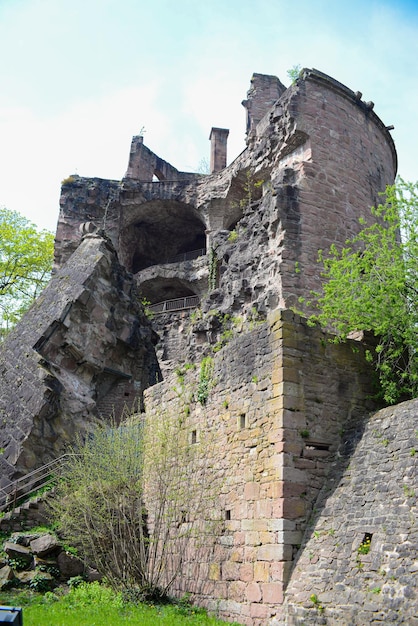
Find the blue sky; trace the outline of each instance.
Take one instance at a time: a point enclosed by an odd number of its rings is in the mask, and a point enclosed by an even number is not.
[[[386,125],[396,126],[392,134],[398,150],[399,173],[408,180],[418,180],[415,152],[418,141],[418,1],[386,0],[204,0],[70,0],[0,0],[0,205],[17,210],[42,227],[55,230],[61,180],[70,174],[120,179],[126,170],[131,137],[145,127],[145,145],[180,169],[195,171],[203,158],[209,158],[209,133],[212,126],[230,128],[228,157],[231,161],[245,146],[245,112],[240,103],[245,97],[253,71],[275,75],[288,85],[287,70],[293,66],[314,67],[325,72],[375,103],[375,111]]]

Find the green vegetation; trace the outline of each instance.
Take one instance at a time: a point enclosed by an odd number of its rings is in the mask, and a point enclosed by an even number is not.
[[[115,591],[124,590],[137,595],[142,599],[160,600],[166,597],[176,578],[183,574],[191,553],[199,559],[201,550],[210,550],[215,539],[216,482],[212,469],[208,467],[207,439],[202,443],[189,440],[189,430],[183,425],[184,417],[170,417],[163,413],[144,423],[134,416],[127,419],[119,427],[99,426],[85,442],[79,441],[63,470],[57,488],[57,497],[51,500],[52,515],[58,532],[64,540],[78,549],[80,557],[87,563],[94,563]],[[207,363],[205,371],[209,377],[211,363]]]
[[[54,237],[51,233],[45,230],[40,231],[24,217],[18,213],[0,207],[0,339],[13,327],[40,293],[49,280],[53,259]]]
[[[374,365],[380,381],[381,395],[387,403],[392,404],[401,399],[418,396],[418,310],[417,305],[418,283],[418,185],[400,180],[394,185],[387,187],[383,204],[371,209],[372,220],[360,219],[362,228],[358,235],[347,241],[342,251],[333,245],[327,253],[320,251],[320,261],[324,264],[322,293],[314,293],[312,299],[306,303],[316,309],[317,313],[311,317],[311,322],[333,329],[337,336],[337,340],[345,340],[352,331],[371,331],[376,338],[376,347],[367,353],[367,357]]]
[[[299,77],[301,72],[302,68],[300,64],[298,64],[293,66],[288,70],[287,71],[287,76],[291,81],[293,85]]]
[[[74,182],[75,182],[76,178],[74,175],[70,175],[61,181],[61,185],[64,186],[68,185]]]
[[[217,256],[215,248],[211,247],[209,254],[209,271],[208,284],[209,290],[214,290],[217,285],[219,260]]]
[[[199,380],[197,392],[197,400],[203,405],[207,404],[206,403],[211,389],[214,385],[213,374],[214,363],[212,357],[209,356],[202,359],[200,367]]]
[[[151,301],[149,301],[146,297],[142,297],[141,300],[141,304],[143,308],[145,316],[151,321],[154,317],[154,312],[150,309]]]
[[[245,196],[239,203],[241,208],[246,208],[250,209],[255,198],[257,196],[259,197],[261,192],[257,192],[263,185],[265,181],[262,179],[256,180],[250,170],[246,170],[246,179],[244,184],[244,188]]]
[[[188,625],[193,626],[216,626],[224,623],[213,617],[208,616],[204,610],[193,606],[185,599],[176,603],[157,605],[145,604],[128,601],[121,592],[115,593],[114,589],[95,583],[82,583],[75,588],[71,588],[67,595],[60,592],[47,592],[44,596],[33,592],[10,594],[0,594],[0,602],[4,605],[22,606],[25,626],[91,626],[101,626],[105,624],[125,624],[131,626],[153,626],[157,624],[164,626]]]
[[[366,537],[360,545],[357,551],[359,555],[360,554],[366,555],[370,552],[371,544],[371,539],[370,537]]]
[[[404,495],[407,497],[415,497],[415,491],[409,486],[405,484],[403,486]]]
[[[232,340],[235,335],[237,331],[237,327],[242,324],[242,318],[238,316],[234,316],[227,313],[222,315],[220,312],[214,312],[214,314],[218,319],[221,325],[222,331],[219,339],[213,347],[213,352],[215,353],[222,349],[228,342]]]
[[[310,599],[314,606],[318,611],[320,613],[322,613],[324,611],[324,607],[323,607],[321,602],[318,597],[317,594],[311,594]]]

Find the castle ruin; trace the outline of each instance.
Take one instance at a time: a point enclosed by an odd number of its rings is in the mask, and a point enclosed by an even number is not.
[[[318,250],[341,245],[360,230],[359,218],[371,219],[369,209],[396,176],[397,158],[390,132],[374,111],[374,104],[320,71],[305,69],[288,89],[275,77],[254,73],[244,106],[247,113],[247,148],[227,166],[227,129],[212,127],[210,175],[181,172],[146,147],[140,135],[133,138],[125,177],[120,181],[72,176],[63,182],[55,248],[55,268],[51,283],[1,348],[0,367],[3,373],[0,403],[3,481],[19,476],[62,454],[77,432],[87,433],[99,418],[121,413],[123,406],[137,401],[147,420],[157,419],[162,407],[168,414],[184,413],[185,400],[175,393],[176,370],[189,363],[198,366],[184,372],[186,386],[196,389],[201,359],[210,355],[213,360],[213,386],[204,404],[193,398],[187,401],[187,426],[195,438],[212,437],[211,461],[224,478],[217,505],[224,525],[215,549],[204,562],[190,562],[189,573],[178,584],[178,593],[193,591],[197,600],[223,617],[249,626],[322,623],[363,624],[390,609],[396,621],[412,619],[416,590],[410,580],[397,584],[395,591],[370,599],[365,586],[352,581],[356,550],[366,534],[372,536],[379,557],[364,567],[371,585],[394,558],[396,537],[412,533],[411,510],[390,514],[391,539],[385,533],[380,490],[371,498],[381,515],[370,515],[346,491],[331,503],[334,522],[316,516],[325,493],[338,494],[364,428],[373,405],[372,374],[363,356],[364,343],[331,344],[321,329],[309,327],[304,318],[292,311],[296,306],[309,315],[298,300],[321,286]],[[316,522],[334,567],[322,561],[327,555],[308,557]],[[337,536],[346,553],[349,570],[338,564]],[[405,445],[398,453],[409,473],[412,460]],[[387,449],[373,444],[379,469]],[[360,485],[363,457],[351,471]],[[354,517],[342,508],[343,500],[350,501]],[[334,621],[326,622],[318,605],[331,615]],[[413,441],[414,429],[407,427],[407,442]],[[380,468],[373,480],[380,484]],[[389,424],[384,415],[378,423]]]

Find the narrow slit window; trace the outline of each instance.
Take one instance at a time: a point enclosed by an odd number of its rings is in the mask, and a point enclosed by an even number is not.
[[[226,509],[225,512],[225,520],[227,521],[231,520],[231,511],[230,509]]]
[[[191,444],[196,444],[197,442],[197,430],[192,430],[191,435]]]
[[[329,443],[324,443],[309,441],[306,445],[306,449],[314,450],[329,451],[330,445]]]
[[[246,416],[245,414],[241,414],[239,417],[239,429],[242,430],[246,428]]]

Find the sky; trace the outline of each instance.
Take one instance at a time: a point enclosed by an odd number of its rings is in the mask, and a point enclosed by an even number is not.
[[[399,174],[407,180],[418,181],[418,167],[415,156],[418,143],[418,0],[184,0],[0,0],[0,206],[17,211],[40,227],[55,231],[58,215],[61,180],[72,174],[121,180],[126,170],[132,136],[144,131],[144,143],[154,152],[182,171],[197,171],[204,160],[209,162],[211,126],[229,128],[228,163],[245,148],[245,109],[241,106],[254,72],[277,75],[286,86],[290,83],[287,71],[297,65],[323,71],[375,103],[374,111],[386,125],[396,126],[392,133],[398,152]]]

